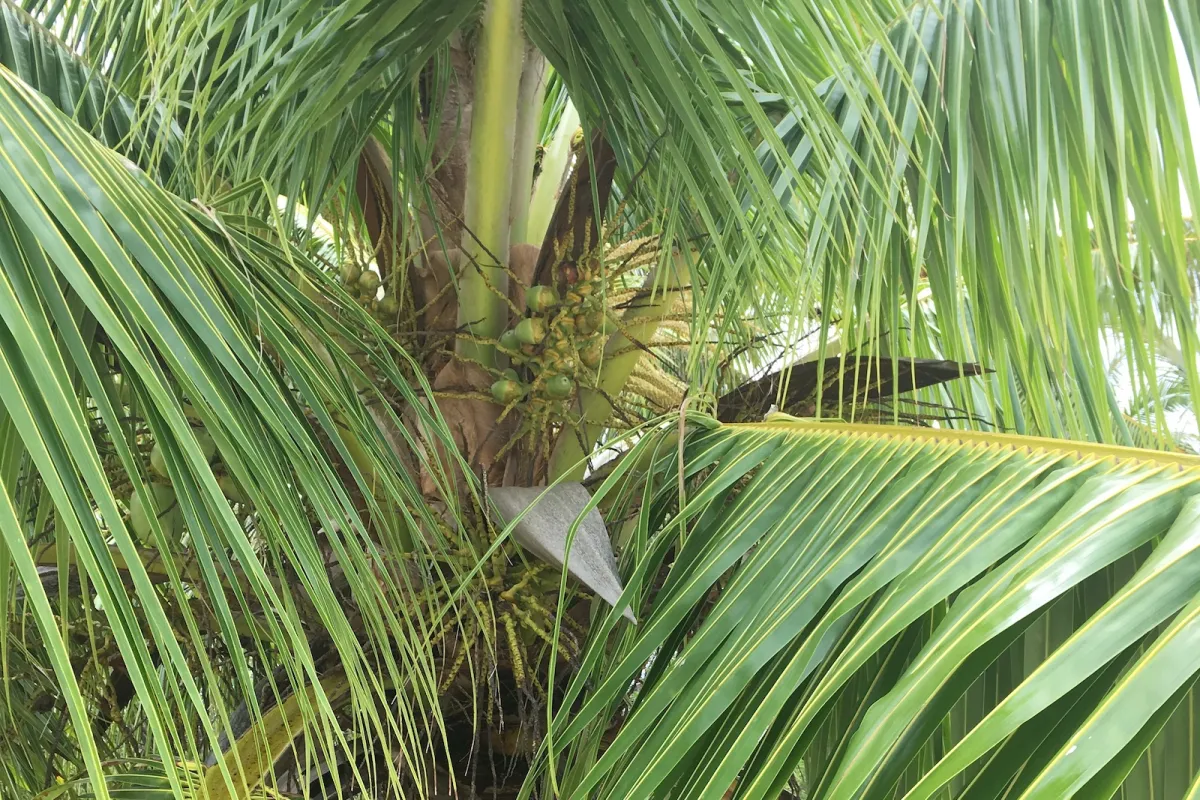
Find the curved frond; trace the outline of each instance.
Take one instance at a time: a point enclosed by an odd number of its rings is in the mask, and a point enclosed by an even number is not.
[[[132,790],[183,798],[486,795],[707,798],[819,798],[1136,796],[1134,780],[1200,798],[1193,687],[1200,670],[1200,460],[1188,454],[1200,399],[1200,285],[1190,205],[1200,202],[1200,180],[1187,113],[1200,73],[1200,6],[1192,0],[486,0],[0,0],[0,599],[0,797],[119,797]],[[490,486],[531,488],[564,475],[586,481],[614,539],[637,627],[625,626],[547,564],[531,564],[490,518]],[[867,419],[928,427],[870,427]]]
[[[151,172],[159,183],[168,185],[179,180],[178,189],[187,191],[186,179],[176,171],[181,146],[181,132],[174,122],[148,108],[139,108],[133,99],[121,93],[97,67],[86,62],[36,20],[9,0],[0,2],[0,63],[24,82],[38,91],[97,139]]]
[[[1133,444],[1121,414],[1121,400],[1107,380],[1103,342],[1111,323],[1129,348],[1134,390],[1152,391],[1156,357],[1163,352],[1179,352],[1193,404],[1200,400],[1195,282],[1188,265],[1192,230],[1185,211],[1200,202],[1200,182],[1185,107],[1197,92],[1179,55],[1194,69],[1200,54],[1190,33],[1177,51],[1171,29],[1194,33],[1200,20],[1194,3],[1137,2],[1123,7],[1064,1],[981,0],[919,4],[874,50],[883,103],[866,115],[843,95],[866,90],[856,77],[837,75],[821,86],[823,96],[842,124],[848,140],[830,170],[810,156],[816,145],[803,112],[789,108],[786,93],[763,98],[764,106],[786,110],[776,130],[806,178],[789,178],[791,166],[763,147],[763,157],[782,200],[811,191],[819,195],[819,213],[806,215],[804,274],[792,313],[824,320],[818,352],[837,334],[839,348],[977,362],[997,371],[979,396],[961,387],[954,403],[1017,433]],[[1151,421],[1161,434],[1169,434],[1161,414]],[[897,121],[895,127],[871,122],[871,115]]]
[[[629,598],[641,621],[635,630],[623,627],[614,612],[597,619],[592,642],[544,745],[557,762],[556,781],[563,797],[704,797],[777,798],[799,771],[807,777],[808,798],[932,797],[952,782],[1023,797],[1098,797],[1089,781],[1119,785],[1200,673],[1200,457],[989,434],[812,422],[775,421],[700,430],[688,438],[684,452],[686,498],[679,500],[675,446],[663,447],[624,556]],[[1168,768],[1190,783],[1190,755]]]
[[[61,756],[91,778],[96,797],[104,797],[104,763],[117,757],[157,755],[163,765],[215,761],[221,779],[248,775],[220,752],[283,696],[311,688],[298,717],[307,752],[334,769],[332,781],[396,783],[395,768],[376,763],[368,776],[345,755],[369,751],[366,742],[407,753],[415,774],[441,735],[438,678],[427,642],[449,608],[426,601],[413,569],[428,578],[428,561],[449,549],[414,475],[417,464],[446,490],[446,468],[464,473],[453,455],[442,465],[431,452],[457,453],[444,423],[431,408],[429,387],[381,328],[321,270],[268,226],[250,225],[169,195],[125,159],[102,146],[6,69],[0,66],[0,394],[3,449],[0,501],[4,591],[30,641],[21,658],[7,645],[5,670],[29,668],[53,679],[46,703],[19,708],[20,692],[2,696],[7,719],[28,715],[67,726]],[[44,747],[41,735],[0,739],[5,765],[21,765],[26,788],[46,779],[24,753]],[[348,701],[334,705],[318,682],[335,667],[343,674]],[[416,416],[428,438],[424,443],[401,438],[400,409]],[[364,382],[363,358],[387,384]],[[166,766],[168,786],[181,792],[179,770]],[[458,493],[447,490],[448,514],[459,516]],[[314,285],[328,301],[312,300]]]

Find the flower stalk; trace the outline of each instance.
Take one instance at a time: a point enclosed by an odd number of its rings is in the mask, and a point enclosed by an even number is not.
[[[613,412],[610,398],[615,398],[622,390],[643,354],[643,349],[633,345],[638,342],[649,342],[678,298],[679,291],[687,285],[689,273],[687,262],[682,254],[677,254],[670,270],[660,283],[655,272],[647,277],[642,289],[647,293],[645,299],[628,307],[621,319],[621,330],[611,336],[606,344],[595,389],[580,389],[580,423],[578,432],[568,431],[559,436],[551,460],[548,478],[553,481],[561,477],[569,481],[582,480],[586,469],[585,456],[591,452]]]

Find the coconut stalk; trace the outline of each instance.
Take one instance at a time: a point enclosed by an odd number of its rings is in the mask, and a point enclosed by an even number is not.
[[[206,770],[204,777],[204,796],[211,800],[239,800],[246,797],[270,776],[274,764],[305,730],[304,722],[309,709],[319,704],[316,687],[311,685],[303,691],[292,694],[263,714],[261,721],[247,730],[232,746],[232,758],[218,759],[217,763]],[[344,673],[338,672],[319,681],[325,706],[338,701],[351,691],[350,679]]]
[[[495,346],[483,340],[496,340],[504,329],[508,316],[506,300],[508,283],[506,268],[509,249],[509,206],[512,190],[513,158],[518,112],[518,94],[525,45],[521,29],[522,0],[488,0],[484,10],[474,86],[474,105],[464,209],[465,226],[461,246],[467,262],[459,281],[458,326],[469,334],[456,342],[457,355],[485,366],[494,366]]]
[[[644,352],[635,343],[650,341],[678,298],[678,291],[687,284],[689,273],[687,264],[682,254],[677,254],[663,284],[656,287],[657,272],[649,274],[642,289],[650,293],[644,300],[626,309],[621,319],[621,330],[611,336],[605,346],[595,388],[580,388],[580,427],[578,431],[565,430],[558,438],[551,459],[548,478],[552,481],[561,478],[570,481],[582,480],[586,467],[585,456],[590,453],[612,415],[613,409],[609,398],[615,398],[622,390]]]
[[[577,110],[568,97],[558,125],[543,155],[542,168],[529,202],[529,209],[524,241],[541,246],[550,224],[569,164],[572,137],[579,127],[580,119]]]
[[[541,241],[529,242],[527,234],[531,197],[533,190],[533,173],[538,137],[538,129],[544,98],[548,68],[545,57],[532,45],[527,45],[518,95],[518,114],[514,144],[512,185],[509,208],[511,220],[510,229],[510,242],[515,243],[532,243],[540,246]]]

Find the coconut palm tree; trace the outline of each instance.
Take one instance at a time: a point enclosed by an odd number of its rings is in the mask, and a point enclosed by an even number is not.
[[[662,798],[1200,797],[1195,686],[1200,664],[1200,459],[1186,451],[1200,394],[1197,244],[1188,215],[1200,192],[1188,112],[1200,73],[1200,6],[1189,0],[704,0],[76,1],[0,0],[0,595],[7,605],[0,637],[0,796],[7,798]]]

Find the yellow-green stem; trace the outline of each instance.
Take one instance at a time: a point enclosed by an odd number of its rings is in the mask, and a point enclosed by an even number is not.
[[[235,742],[232,749],[206,770],[204,782],[205,797],[209,800],[242,800],[271,773],[275,762],[305,729],[304,721],[309,709],[317,703],[317,689],[310,685],[306,690],[293,694],[264,714],[262,719]],[[329,705],[350,691],[349,678],[341,672],[322,680],[319,687]]]
[[[542,109],[548,69],[545,58],[534,46],[529,45],[526,51],[518,96],[518,115],[514,143],[512,187],[509,208],[511,220],[510,239],[512,243],[528,243],[527,233],[531,195],[533,190],[533,171],[538,139],[538,128]],[[530,243],[541,245],[540,241]]]
[[[581,420],[579,431],[566,430],[558,439],[551,460],[549,475],[550,481],[562,477],[568,480],[579,480],[584,476],[585,466],[583,459],[592,449],[613,412],[610,398],[615,398],[623,388],[643,354],[640,348],[629,346],[635,342],[649,342],[677,299],[681,287],[686,286],[689,273],[686,261],[681,255],[674,258],[674,267],[660,283],[653,274],[648,277],[643,287],[650,295],[627,309],[621,319],[622,332],[615,333],[607,342],[596,385],[599,390],[585,389],[580,390]]]
[[[467,260],[459,280],[458,323],[472,335],[457,340],[456,351],[463,357],[487,365],[494,363],[495,346],[477,340],[498,338],[507,321],[507,273],[505,269],[509,248],[509,207],[513,170],[513,155],[517,113],[517,101],[524,45],[521,29],[522,0],[487,0],[475,73],[473,115],[464,210],[465,225],[462,248]]]
[[[540,246],[548,229],[571,154],[571,140],[579,125],[580,118],[572,102],[568,99],[562,113],[562,117],[543,156],[542,169],[529,202],[529,211],[525,241]]]

